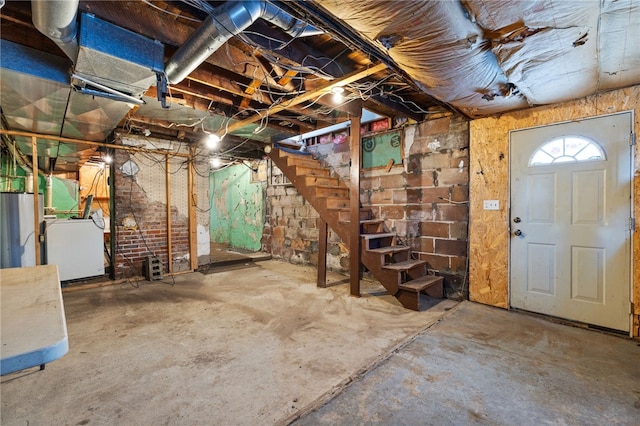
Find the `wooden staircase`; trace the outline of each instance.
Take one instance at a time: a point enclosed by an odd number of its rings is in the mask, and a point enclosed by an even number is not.
[[[360,209],[361,262],[385,288],[388,292],[399,300],[404,307],[420,311],[420,294],[424,293],[433,297],[443,297],[443,278],[435,275],[428,275],[425,261],[412,259],[410,247],[400,245],[396,235],[384,231],[384,221],[372,218],[370,209]],[[289,153],[283,150],[273,148],[269,155],[272,160],[292,183],[298,191],[314,208],[333,231],[345,242],[350,242],[350,192],[348,187],[336,177],[332,177],[329,170],[323,167],[321,163],[308,155]]]

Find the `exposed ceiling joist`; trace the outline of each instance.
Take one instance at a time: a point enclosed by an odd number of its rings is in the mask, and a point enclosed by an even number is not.
[[[275,105],[269,109],[269,113],[275,113],[283,110],[290,106],[294,106],[306,102],[323,95],[330,93],[332,88],[346,85],[357,81],[388,68],[385,64],[379,64],[363,70],[358,70],[340,79],[337,79],[313,91],[305,93],[290,100],[286,101],[282,104]],[[264,118],[259,115],[253,115],[255,116],[230,124],[226,129],[227,132],[232,132],[253,123],[259,121]]]

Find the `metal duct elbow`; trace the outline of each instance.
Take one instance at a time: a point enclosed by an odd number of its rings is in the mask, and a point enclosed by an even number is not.
[[[192,35],[167,63],[165,67],[165,72],[168,82],[177,85],[219,48],[232,37],[242,32],[258,19],[262,18],[281,28],[291,36],[298,37],[313,35],[323,32],[295,18],[264,0],[258,1],[244,0],[246,1],[229,1],[215,9]]]
[[[322,34],[323,31],[295,18],[272,4],[265,1],[262,12],[261,18],[279,27],[288,34],[293,37],[304,37]]]
[[[262,10],[262,2],[246,1],[238,2],[230,1],[215,9],[185,43],[172,57],[165,66],[165,72],[168,82],[175,85],[180,82],[208,58],[213,53],[232,37],[240,33],[248,27],[259,18]]]
[[[78,53],[77,28],[76,19],[78,10],[79,0],[31,0],[32,12],[32,21],[37,29],[56,43],[65,54],[75,63]]]

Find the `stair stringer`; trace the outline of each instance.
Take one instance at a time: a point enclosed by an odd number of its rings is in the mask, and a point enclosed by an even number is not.
[[[306,185],[305,178],[310,176],[301,176],[296,173],[295,166],[288,165],[286,159],[287,155],[282,155],[280,149],[273,149],[268,155],[283,173],[291,182],[297,190],[314,208],[328,225],[342,240],[346,242],[350,241],[350,224],[339,221],[339,210],[333,209],[327,209],[324,198],[316,196],[314,187]],[[385,288],[389,294],[395,296],[399,291],[398,287],[401,280],[401,274],[396,271],[381,268],[383,265],[380,256],[367,251],[364,242],[361,245],[361,262]],[[347,187],[344,182],[338,179],[338,185],[342,187]],[[317,162],[318,168],[324,168],[319,160],[313,160]],[[306,162],[309,157],[304,157]]]

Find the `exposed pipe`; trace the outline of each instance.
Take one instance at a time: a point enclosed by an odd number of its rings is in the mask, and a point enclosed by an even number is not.
[[[165,74],[170,84],[177,84],[185,78],[226,42],[232,37],[242,32],[258,19],[262,18],[281,28],[291,36],[306,36],[321,33],[319,30],[293,17],[265,0],[257,1],[244,0],[246,1],[229,1],[215,9],[192,35],[178,50],[167,63],[165,67]]]
[[[32,12],[32,21],[37,29],[56,43],[65,54],[75,63],[78,55],[77,27],[76,20],[79,4],[79,0],[31,0]]]
[[[45,195],[46,193],[45,204],[44,209],[46,214],[51,214],[52,211],[56,209],[53,208],[53,177],[50,173],[46,178],[46,188]]]

